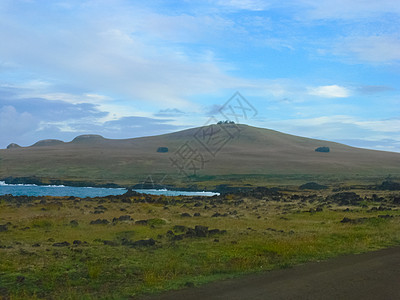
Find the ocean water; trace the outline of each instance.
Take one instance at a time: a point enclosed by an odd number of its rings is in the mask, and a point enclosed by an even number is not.
[[[0,181],[0,195],[10,194],[15,196],[19,196],[23,195],[28,196],[73,196],[82,198],[89,197],[102,197],[110,195],[119,195],[124,194],[127,190],[123,188],[106,188],[84,187],[75,187],[59,185],[52,185],[42,186],[31,184],[7,184],[3,181]],[[134,190],[140,193],[145,193],[155,195],[177,196],[181,195],[198,196],[208,196],[219,195],[219,193],[207,192],[201,192],[174,191],[163,189],[159,190],[155,189],[139,189]]]
[[[199,191],[175,191],[164,189],[158,189],[160,190],[154,189],[137,189],[134,191],[141,193],[145,193],[155,195],[177,196],[181,195],[190,196],[209,196],[220,195],[220,193],[213,192]]]

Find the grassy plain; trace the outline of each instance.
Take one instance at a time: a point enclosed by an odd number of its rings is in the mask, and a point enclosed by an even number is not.
[[[233,194],[211,198],[187,197],[163,197],[142,195],[120,196],[90,199],[42,197],[33,198],[5,196],[0,197],[0,297],[7,299],[124,299],[139,298],[143,295],[192,286],[215,280],[279,268],[284,268],[310,261],[321,260],[343,254],[364,252],[400,244],[400,192],[393,192],[359,189],[348,191],[265,191],[261,193]],[[98,219],[107,220],[106,224],[89,224]]]

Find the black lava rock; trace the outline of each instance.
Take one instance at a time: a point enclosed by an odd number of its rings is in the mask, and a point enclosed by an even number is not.
[[[92,221],[91,220],[90,225],[106,225],[110,223],[108,220],[104,219],[98,219],[96,220]]]
[[[155,245],[155,240],[151,238],[149,239],[143,240],[139,240],[132,243],[131,246],[131,247],[135,248],[136,247],[146,247]]]
[[[67,241],[63,241],[65,242],[55,243],[51,246],[56,247],[63,247],[70,246],[70,242],[69,244]]]

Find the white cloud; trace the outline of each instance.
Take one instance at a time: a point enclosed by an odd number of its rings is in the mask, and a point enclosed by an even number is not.
[[[350,36],[338,41],[334,49],[335,54],[351,57],[356,57],[358,61],[362,61],[374,63],[389,63],[397,61],[400,61],[400,39],[396,36],[382,36],[377,35],[373,36],[366,36],[364,37]]]
[[[7,61],[16,62],[24,68],[48,77],[57,79],[86,92],[115,96],[134,103],[149,102],[163,108],[174,107],[186,109],[196,106],[187,99],[194,95],[207,94],[220,90],[234,88],[240,85],[241,79],[227,75],[227,66],[222,63],[207,49],[203,51],[194,51],[188,45],[181,46],[181,42],[189,43],[208,38],[210,34],[220,33],[232,24],[217,16],[194,16],[184,15],[170,16],[139,10],[132,6],[127,7],[117,2],[110,14],[103,7],[100,12],[89,5],[87,10],[82,9],[79,14],[60,17],[62,26],[55,26],[45,18],[38,26],[32,26],[33,19],[25,18],[23,22],[14,22],[21,16],[0,15],[3,24],[0,30],[0,39],[6,43],[8,47],[0,47],[0,55]],[[41,86],[36,82],[37,88]],[[64,96],[58,91],[59,96]]]
[[[350,91],[346,88],[341,86],[335,85],[330,85],[326,86],[312,87],[308,88],[308,93],[311,95],[327,98],[345,98],[350,96]]]
[[[359,121],[353,123],[363,128],[380,132],[387,133],[396,133],[398,134],[398,138],[400,141],[400,119],[390,119],[386,120],[379,120],[363,121]]]
[[[14,142],[21,141],[21,136],[34,131],[39,125],[39,121],[33,116],[27,112],[18,113],[14,106],[6,106],[0,107],[0,147],[4,147],[7,145],[3,144],[13,140]]]
[[[364,0],[350,0],[352,1],[344,0],[294,0],[289,3],[305,6],[308,12],[307,17],[314,19],[354,19],[365,18],[386,13],[400,13],[400,6],[398,0],[382,0],[378,1]]]
[[[257,11],[261,11],[266,9],[269,5],[268,1],[258,0],[220,0],[216,2],[218,3],[217,4],[221,6],[244,10]]]

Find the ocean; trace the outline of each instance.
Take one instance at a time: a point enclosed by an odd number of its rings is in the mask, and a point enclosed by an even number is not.
[[[127,190],[123,188],[109,188],[87,187],[75,187],[60,185],[45,185],[45,186],[30,184],[7,184],[3,181],[0,181],[0,195],[10,194],[16,196],[71,196],[83,198],[88,197],[102,197],[110,195],[119,195],[124,194]],[[144,193],[155,195],[177,196],[181,195],[194,196],[210,196],[219,195],[219,193],[199,191],[173,191],[165,189],[136,189],[135,192]]]

